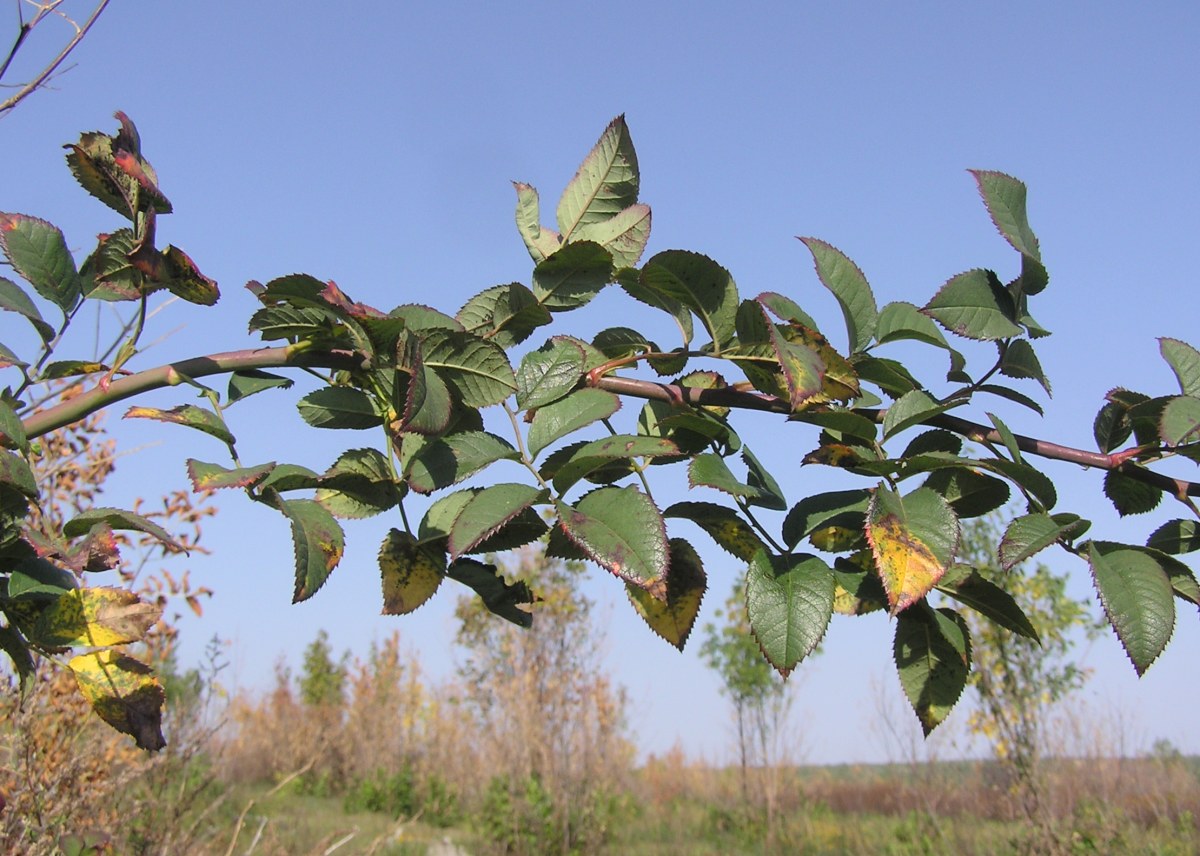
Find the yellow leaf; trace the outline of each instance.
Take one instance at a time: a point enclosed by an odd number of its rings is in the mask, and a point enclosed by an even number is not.
[[[141,601],[135,593],[119,588],[102,587],[79,589],[65,592],[40,615],[34,636],[39,643],[53,647],[93,646],[97,647],[128,643],[142,639],[146,632],[161,616],[161,607]]]
[[[382,613],[386,615],[397,615],[410,613],[429,599],[440,585],[444,574],[444,553],[439,563],[430,547],[422,546],[409,534],[393,529],[388,534],[380,549],[379,560],[382,581],[383,605]]]
[[[166,746],[161,727],[164,692],[148,666],[133,658],[110,649],[76,656],[68,664],[75,676],[81,693],[99,717],[117,730],[133,737],[140,748],[156,751]]]
[[[909,532],[895,515],[885,514],[869,521],[866,531],[878,571],[888,597],[893,616],[923,598],[945,574],[946,569],[928,546]]]

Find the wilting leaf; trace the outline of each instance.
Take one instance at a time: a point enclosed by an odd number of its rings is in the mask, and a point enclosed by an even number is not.
[[[675,537],[669,541],[670,564],[666,580],[665,600],[655,598],[646,589],[627,583],[626,590],[632,604],[653,632],[682,651],[696,620],[707,585],[707,579],[699,556],[688,542]]]
[[[189,458],[186,463],[188,474],[194,490],[198,492],[215,490],[225,488],[244,488],[259,484],[275,467],[275,463],[270,463],[249,467],[229,469],[217,464],[207,463]]]
[[[732,509],[725,506],[702,502],[680,502],[669,507],[662,513],[665,518],[681,518],[690,520],[706,532],[717,544],[736,558],[748,563],[758,551],[763,548],[763,543],[748,524]]]
[[[313,500],[279,500],[277,506],[291,523],[295,555],[295,585],[293,603],[308,599],[322,587],[332,571],[340,561],[344,551],[344,534],[339,524],[327,510]]]
[[[882,486],[877,488],[868,508],[866,531],[881,579],[887,592],[892,613],[897,614],[923,598],[939,581],[952,561],[957,548],[959,535],[958,521],[946,501],[931,490],[921,488],[903,497]]]
[[[117,588],[102,587],[75,589],[60,595],[41,615],[32,636],[36,642],[47,647],[109,646],[133,642],[142,639],[147,631],[160,617],[162,609],[157,605],[141,601],[134,592]]]
[[[382,615],[398,615],[410,613],[429,599],[440,585],[445,571],[445,553],[419,543],[408,534],[396,529],[391,529],[381,546],[378,558],[381,572],[383,599]]]
[[[132,736],[139,748],[151,751],[162,749],[166,744],[162,731],[162,711],[165,699],[164,691],[148,666],[131,657],[110,649],[75,656],[68,664],[75,677],[81,693],[99,717],[120,732]]]
[[[190,427],[213,436],[227,444],[233,444],[236,440],[222,419],[212,411],[193,405],[183,405],[167,410],[139,406],[129,407],[123,418],[146,418]]]

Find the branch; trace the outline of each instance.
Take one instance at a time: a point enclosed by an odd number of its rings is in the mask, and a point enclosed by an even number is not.
[[[27,436],[32,439],[75,422],[109,405],[151,390],[178,385],[190,379],[254,369],[297,367],[342,369],[362,369],[367,358],[348,351],[308,351],[302,345],[229,352],[188,359],[139,372],[113,381],[106,387],[98,386],[46,410],[30,415],[23,423]]]
[[[92,26],[108,5],[111,0],[100,0],[87,21],[80,27],[76,27],[76,34],[52,62],[47,65],[33,80],[21,87],[15,95],[0,104],[0,116],[11,110],[23,99],[42,86],[86,35]],[[23,25],[0,73],[7,70],[9,64],[21,46],[28,33],[41,17],[40,15],[28,25]]]
[[[614,377],[589,378],[590,385],[621,395],[676,404],[719,406],[784,414],[797,421],[807,421],[803,411],[793,413],[789,402],[774,396],[728,388],[718,389],[702,389],[637,379]],[[1022,451],[1048,459],[1069,462],[1092,468],[1115,471],[1152,486],[1177,498],[1200,495],[1200,484],[1170,477],[1131,463],[1123,453],[1107,454],[1082,450],[1022,435],[1015,435],[1016,443]],[[994,428],[944,413],[926,420],[923,424],[951,431],[975,442],[1003,443],[1003,439]],[[882,423],[887,409],[854,411],[877,423]]]

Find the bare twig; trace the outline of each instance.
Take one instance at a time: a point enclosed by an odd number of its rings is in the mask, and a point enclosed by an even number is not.
[[[88,33],[93,25],[109,4],[110,0],[99,0],[91,15],[83,25],[72,23],[76,31],[74,36],[55,58],[31,80],[25,84],[11,97],[0,104],[0,118],[15,107],[18,103],[44,85]],[[12,61],[21,48],[30,31],[48,14],[55,13],[62,0],[38,5],[38,14],[30,21],[21,23],[16,39],[8,54],[0,68],[0,79],[8,69]]]

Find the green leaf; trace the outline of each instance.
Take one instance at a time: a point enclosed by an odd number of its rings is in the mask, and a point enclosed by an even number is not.
[[[388,317],[403,322],[404,328],[414,332],[424,333],[435,330],[443,330],[452,332],[463,333],[465,329],[459,320],[431,307],[420,304],[404,304],[396,307],[388,313]]]
[[[520,282],[492,287],[471,298],[455,316],[469,333],[493,342],[506,350],[526,340],[536,328],[551,323],[551,313],[538,303],[534,294]]]
[[[75,590],[79,587],[77,579],[73,573],[43,558],[35,557],[23,561],[12,568],[8,581],[6,595],[8,600],[55,601],[65,593]]]
[[[1200,443],[1200,397],[1189,395],[1172,398],[1162,410],[1159,431],[1163,442],[1170,447],[1177,447],[1189,444]]]
[[[906,302],[895,302],[885,305],[879,313],[875,330],[875,335],[879,345],[901,340],[914,340],[933,345],[947,350],[951,349],[943,334],[933,321],[916,306]]]
[[[419,340],[406,331],[398,337],[397,367],[393,377],[393,406],[397,412],[397,417],[388,427],[395,432],[413,432],[423,435],[438,435],[448,429],[454,414],[454,406],[449,388],[443,379],[433,370],[425,366]]]
[[[802,326],[814,331],[820,330],[817,323],[792,300],[783,295],[773,292],[763,292],[753,299],[768,309],[783,321]]]
[[[1038,381],[1048,394],[1051,395],[1051,386],[1029,340],[1018,339],[1008,343],[1003,352],[1000,368],[1002,374],[1009,377],[1031,379]]]
[[[427,493],[458,483],[499,460],[519,460],[519,454],[508,442],[490,433],[473,431],[453,434],[423,445],[412,457],[406,466],[405,473],[410,487],[421,493]]]
[[[247,488],[259,484],[277,467],[273,462],[250,467],[230,469],[217,464],[204,462],[194,459],[186,460],[187,471],[194,491],[201,492],[227,488]]]
[[[608,250],[593,241],[583,241],[566,245],[535,267],[533,274],[533,293],[541,305],[552,312],[576,309],[590,302],[613,278],[613,259]]]
[[[785,544],[793,549],[801,540],[818,532],[836,529],[862,531],[865,521],[865,515],[870,498],[869,490],[854,490],[827,492],[806,497],[794,505],[785,518],[782,529]]]
[[[1161,353],[1176,375],[1184,395],[1200,397],[1200,351],[1183,341],[1165,337],[1159,339]]]
[[[991,271],[977,269],[952,277],[935,295],[922,311],[939,322],[948,330],[966,338],[978,340],[993,340],[1020,336],[1023,330],[1016,324],[1016,311],[1011,297]]]
[[[731,343],[736,334],[736,315],[739,302],[736,285],[730,273],[707,256],[687,251],[670,250],[656,254],[643,266],[640,277],[641,284],[655,293],[679,302],[697,315],[713,340],[715,356]]]
[[[937,470],[928,477],[923,486],[933,490],[945,498],[959,519],[978,517],[1000,508],[1008,501],[1010,494],[1009,486],[1004,482],[964,466]]]
[[[1104,492],[1121,516],[1126,516],[1151,512],[1158,506],[1163,495],[1160,489],[1132,477],[1118,470],[1110,470],[1105,473],[1104,484]]]
[[[766,468],[761,464],[748,447],[743,447],[741,456],[748,469],[747,483],[753,489],[757,491],[758,495],[747,500],[749,504],[775,510],[786,510],[788,506],[785,498],[779,485]]]
[[[694,488],[700,486],[709,487],[743,499],[773,508],[786,508],[786,502],[780,502],[780,498],[773,495],[762,487],[743,483],[736,478],[720,455],[713,453],[704,453],[694,456],[688,468],[689,486]]]
[[[439,588],[445,572],[445,553],[419,543],[408,534],[393,528],[389,530],[379,550],[378,559],[381,575],[383,605],[382,615],[400,615],[410,613],[426,602]]]
[[[1183,519],[1174,519],[1162,525],[1151,534],[1147,541],[1147,547],[1153,548],[1168,554],[1183,554],[1200,550],[1200,525],[1196,521]]]
[[[536,599],[525,582],[508,583],[495,565],[487,564],[468,558],[459,558],[446,569],[446,575],[474,590],[490,612],[521,627],[531,627],[533,619],[531,609]]]
[[[613,264],[619,267],[631,267],[636,265],[644,251],[649,238],[651,227],[651,211],[649,205],[637,204],[624,209],[610,219],[581,226],[570,239],[577,242],[591,241],[602,246],[610,253]]]
[[[1043,289],[1047,279],[1045,271],[1041,264],[1039,243],[1028,223],[1026,207],[1026,186],[1019,180],[1000,172],[980,170],[970,170],[976,181],[982,198],[993,222],[1000,233],[1023,257],[1023,271],[1021,279],[1024,293],[1035,294]]]
[[[746,593],[747,612],[752,633],[768,661],[785,677],[817,646],[826,631],[833,609],[835,586],[831,569],[817,557],[806,554],[772,556],[765,549],[757,551],[747,570]]]
[[[271,490],[280,492],[295,490],[305,490],[316,488],[319,484],[320,478],[317,473],[305,467],[292,464],[279,464],[258,484],[258,492],[262,493]]]
[[[227,399],[229,405],[249,396],[273,388],[290,389],[294,382],[288,378],[257,370],[245,370],[231,373],[229,380]]]
[[[163,544],[180,552],[186,552],[182,544],[175,540],[164,528],[145,517],[129,511],[106,507],[94,507],[81,512],[63,525],[63,534],[70,539],[88,534],[95,525],[103,523],[113,529],[138,531],[151,535]]]
[[[610,123],[566,187],[558,204],[556,218],[563,242],[572,240],[580,227],[608,220],[637,202],[639,183],[639,172],[636,154],[623,114]]]
[[[969,631],[962,617],[952,610],[923,608],[905,611],[898,616],[894,641],[894,657],[901,684],[921,724],[926,736],[944,720],[957,702],[966,684],[971,660]]]
[[[1061,515],[1053,516],[1041,513],[1033,513],[1014,519],[1008,526],[999,546],[999,558],[1003,569],[1007,571],[1063,538],[1072,538],[1078,536],[1086,528],[1078,518],[1071,520],[1064,520]]]
[[[0,310],[15,312],[25,317],[33,326],[44,342],[49,342],[55,337],[55,329],[44,320],[36,306],[24,291],[15,283],[4,277],[0,277]]]
[[[46,221],[24,215],[0,212],[0,249],[16,272],[31,284],[40,296],[58,306],[66,316],[78,302],[81,294],[81,282],[73,259],[60,230]]]
[[[525,509],[536,503],[546,501],[547,495],[544,490],[523,484],[505,483],[486,488],[473,495],[457,516],[449,532],[448,548],[452,560],[472,551],[482,542],[495,533]]]
[[[948,410],[954,404],[939,403],[923,390],[917,389],[903,394],[892,406],[888,408],[883,421],[883,434],[886,439],[911,426],[924,422]]]
[[[149,667],[137,660],[111,648],[79,655],[71,659],[68,665],[75,677],[81,693],[99,717],[118,731],[133,736],[138,747],[150,751],[158,751],[166,745],[162,730],[162,711],[165,701],[164,691]]]
[[[1109,621],[1139,676],[1145,673],[1167,644],[1173,632],[1175,617],[1175,608],[1170,581],[1162,566],[1151,556],[1132,547],[1116,543],[1088,541],[1088,558],[1097,590]]]
[[[573,507],[556,501],[560,525],[567,536],[594,561],[625,581],[648,591],[658,600],[665,600],[666,592],[664,578],[668,571],[669,553],[662,517],[652,501],[635,488],[602,487],[584,496]]]
[[[615,435],[583,444],[571,455],[570,459],[558,467],[553,476],[554,489],[563,494],[580,479],[616,461],[627,461],[633,458],[674,457],[679,455],[679,448],[668,439],[628,435]]]
[[[372,398],[360,390],[348,387],[328,386],[309,393],[297,402],[297,409],[306,423],[316,428],[361,430],[379,426],[383,421]]]
[[[622,268],[617,271],[615,277],[618,284],[632,298],[644,304],[662,311],[670,315],[677,325],[685,349],[691,342],[694,334],[691,310],[678,300],[660,292],[643,283],[640,272],[632,268]]]
[[[950,585],[938,585],[938,590],[971,608],[998,625],[1036,642],[1040,642],[1039,634],[1011,594],[986,578],[974,569],[969,569],[968,573]]]
[[[0,398],[0,445],[7,446],[17,449],[23,452],[27,452],[29,448],[29,442],[22,422],[20,418],[8,403]]]
[[[566,396],[579,382],[583,376],[585,357],[582,347],[574,340],[560,335],[549,340],[540,348],[525,355],[518,368],[516,375],[517,387],[516,398],[519,409],[531,409],[549,404]]]
[[[12,626],[2,626],[0,630],[0,649],[6,653],[11,661],[12,667],[19,679],[20,692],[23,697],[35,687],[36,667],[30,651],[29,644],[23,636]]]
[[[344,535],[342,529],[330,512],[314,500],[279,500],[276,506],[289,520],[291,524],[295,556],[295,583],[293,604],[307,599],[317,592],[324,584],[344,553]]]
[[[941,579],[952,562],[958,546],[959,528],[957,519],[946,500],[932,490],[922,487],[903,497],[881,485],[875,492],[868,506],[866,532],[880,577],[887,592],[892,615],[898,614],[923,598]]]
[[[764,549],[763,543],[750,526],[733,509],[712,503],[698,502],[678,502],[663,511],[664,518],[680,518],[690,520],[708,534],[718,546],[742,561],[749,562],[759,550]]]
[[[336,517],[347,518],[363,518],[373,516],[394,507],[401,500],[401,494],[393,479],[388,459],[375,448],[349,450],[341,454],[335,463],[321,478],[315,500]]]
[[[864,350],[871,342],[875,334],[878,313],[874,297],[866,278],[856,264],[838,249],[827,243],[816,239],[801,237],[802,241],[812,254],[819,279],[835,296],[841,306],[848,332],[849,350],[855,352]]]
[[[518,230],[534,262],[538,263],[554,253],[561,245],[561,236],[552,230],[543,229],[540,224],[540,202],[537,190],[528,184],[512,182],[518,198],[516,210],[516,222]]]
[[[469,333],[438,329],[424,332],[420,335],[422,357],[425,367],[435,369],[440,377],[455,390],[464,405],[471,408],[481,408],[497,404],[517,390],[516,379],[503,350],[496,343],[482,339]]]
[[[235,444],[235,438],[219,415],[209,410],[193,405],[183,405],[167,410],[138,406],[130,407],[123,418],[145,418],[189,427],[215,437],[228,445]]]
[[[974,462],[978,467],[991,470],[1003,475],[1028,492],[1047,509],[1053,508],[1057,501],[1057,494],[1053,482],[1041,472],[1028,465],[1000,459],[985,459]]]
[[[534,414],[528,434],[528,449],[530,457],[534,458],[544,449],[559,439],[602,419],[608,418],[620,408],[620,401],[617,395],[603,390],[587,388],[577,390],[559,400],[538,409]]]
[[[707,587],[707,579],[700,557],[687,541],[677,538],[669,541],[670,564],[666,582],[665,600],[657,599],[646,589],[627,583],[626,590],[631,603],[654,633],[682,651],[693,627]]]

